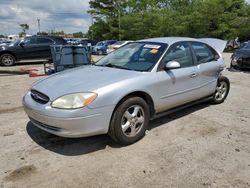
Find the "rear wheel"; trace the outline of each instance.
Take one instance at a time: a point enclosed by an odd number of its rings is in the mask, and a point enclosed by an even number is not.
[[[0,61],[1,65],[7,66],[11,66],[15,64],[15,57],[13,55],[9,54],[2,54],[0,57]]]
[[[228,78],[223,76],[222,76],[220,77],[219,77],[216,88],[216,90],[213,96],[212,102],[216,104],[218,104],[223,103],[227,96],[229,92],[230,88],[230,82]]]
[[[149,108],[147,104],[142,98],[136,97],[131,97],[121,103],[115,111],[112,118],[109,130],[109,134],[112,139],[116,142],[120,144],[125,145],[131,144],[137,141],[142,138],[145,134],[146,129],[149,123]]]

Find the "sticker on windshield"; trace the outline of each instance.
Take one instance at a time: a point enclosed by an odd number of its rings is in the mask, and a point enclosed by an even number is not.
[[[147,44],[143,46],[145,47],[143,48],[150,48],[154,49],[158,49],[162,46],[158,45]]]
[[[156,49],[149,50],[151,51],[149,52],[154,54],[158,52],[158,50],[157,49]]]

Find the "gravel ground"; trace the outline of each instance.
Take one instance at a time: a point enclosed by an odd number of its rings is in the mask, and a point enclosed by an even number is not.
[[[212,105],[205,103],[194,106],[162,118],[152,121],[145,137],[135,144],[124,147],[114,144],[108,136],[104,135],[86,138],[70,139],[58,137],[47,133],[37,128],[30,123],[21,106],[21,99],[23,95],[29,88],[31,83],[40,78],[30,78],[26,75],[0,75],[0,183],[0,187],[104,187],[192,187],[238,187],[250,187],[250,81],[250,76],[248,72],[225,70],[224,75],[228,76],[231,82],[231,90],[226,101],[220,105]],[[11,70],[25,67],[36,67],[41,68],[41,64],[23,65],[7,68]],[[223,54],[228,66],[230,54]],[[5,69],[0,66],[0,70]]]

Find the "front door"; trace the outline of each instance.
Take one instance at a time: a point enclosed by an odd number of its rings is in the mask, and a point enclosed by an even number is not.
[[[39,57],[39,53],[40,49],[38,45],[37,44],[36,38],[34,37],[28,37],[26,38],[25,38],[23,42],[22,41],[20,45],[19,46],[20,56],[20,60],[25,59],[35,59]]]

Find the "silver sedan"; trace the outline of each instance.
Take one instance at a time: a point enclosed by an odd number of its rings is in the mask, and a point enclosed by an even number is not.
[[[115,142],[122,144],[131,144],[141,139],[144,135],[150,120],[196,102],[208,99],[217,104],[224,102],[228,94],[230,86],[229,80],[220,74],[225,65],[221,54],[227,42],[217,39],[172,38],[157,38],[138,41],[130,43],[123,47],[99,60],[95,65],[89,65],[55,74],[33,84],[31,88],[23,98],[23,106],[32,123],[38,127],[46,131],[59,136],[68,137],[83,137],[108,133]]]

